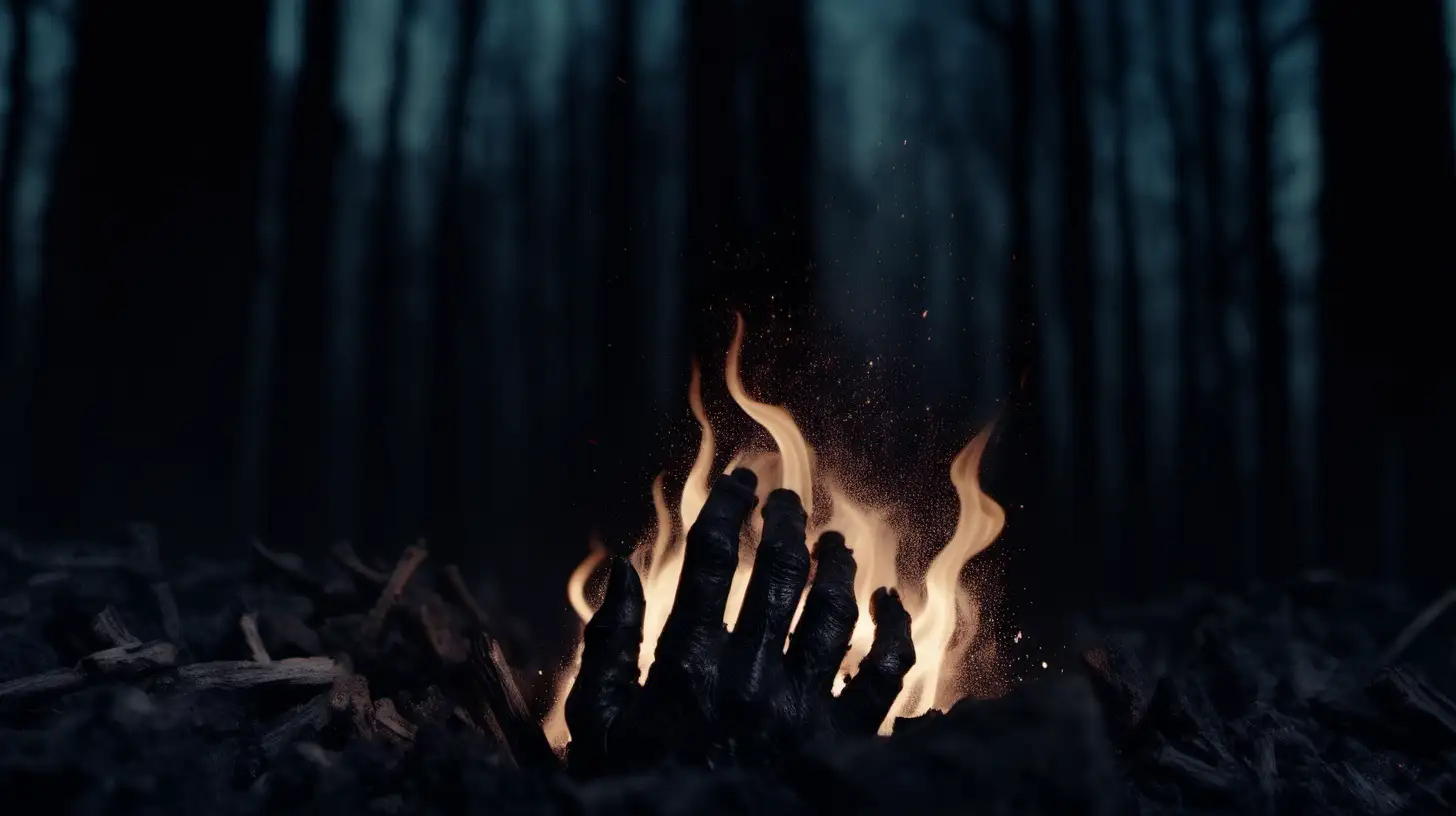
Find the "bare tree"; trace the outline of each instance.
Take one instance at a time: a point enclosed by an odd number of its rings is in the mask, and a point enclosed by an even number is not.
[[[1407,575],[1421,582],[1446,574],[1443,548],[1430,543],[1449,526],[1444,512],[1454,479],[1449,464],[1456,448],[1449,418],[1454,408],[1449,347],[1449,301],[1442,288],[1456,264],[1449,226],[1456,221],[1456,140],[1452,131],[1452,65],[1447,43],[1446,3],[1426,0],[1380,5],[1348,0],[1321,0],[1313,5],[1319,40],[1319,102],[1323,192],[1320,211],[1323,252],[1320,319],[1322,370],[1321,489],[1322,529],[1338,563],[1351,570],[1377,570],[1381,551],[1402,548]],[[1386,488],[1372,493],[1372,480]]]
[[[1273,103],[1270,83],[1274,53],[1263,23],[1263,4],[1257,0],[1240,0],[1239,9],[1248,89],[1244,121],[1247,156],[1248,207],[1244,238],[1252,267],[1258,403],[1257,440],[1260,462],[1256,496],[1258,517],[1257,537],[1252,543],[1260,553],[1296,555],[1292,515],[1293,502],[1290,394],[1290,343],[1287,313],[1289,306],[1287,277],[1275,238],[1274,197],[1277,191],[1273,163]],[[1285,573],[1291,564],[1265,564],[1264,569]]]
[[[4,105],[0,144],[0,289],[0,321],[4,322],[0,362],[0,507],[13,500],[25,429],[41,291],[44,275],[44,222],[51,198],[54,165],[69,107],[69,80],[74,60],[75,7],[71,0],[16,0],[0,13],[0,65],[4,65],[0,98]]]
[[[358,520],[360,482],[366,286],[371,230],[381,190],[381,173],[389,141],[390,103],[398,73],[396,63],[404,6],[403,0],[385,0],[377,3],[344,5],[340,12],[340,66],[337,81],[337,104],[345,120],[345,143],[336,167],[335,214],[326,288],[329,310],[325,320],[324,470],[325,522],[328,535],[350,537]]]
[[[1062,396],[1069,401],[1073,419],[1069,440],[1072,481],[1072,514],[1078,526],[1079,550],[1087,550],[1087,543],[1101,544],[1103,530],[1098,505],[1095,412],[1088,407],[1098,387],[1094,314],[1094,258],[1092,224],[1093,183],[1093,140],[1089,110],[1088,62],[1082,4],[1074,0],[1056,0],[1054,43],[1060,100],[1060,186],[1061,206],[1057,232],[1064,301],[1062,307],[1069,335],[1071,390]]]
[[[394,489],[395,516],[386,527],[397,540],[419,535],[424,524],[424,496],[426,452],[429,439],[426,424],[434,379],[432,331],[437,244],[435,225],[440,213],[441,186],[447,159],[447,133],[451,80],[461,70],[456,31],[463,26],[455,2],[421,3],[403,23],[404,44],[398,90],[399,102],[392,125],[397,148],[393,219],[396,237],[393,275],[390,282],[392,338],[388,373],[389,393],[393,407],[388,438],[392,453],[388,458]]]
[[[234,478],[234,523],[240,531],[253,536],[261,530],[265,485],[264,458],[269,431],[280,280],[285,268],[285,213],[288,137],[297,81],[304,59],[305,0],[271,0],[268,11],[268,39],[258,211],[258,266],[248,309],[249,321],[240,428]]]

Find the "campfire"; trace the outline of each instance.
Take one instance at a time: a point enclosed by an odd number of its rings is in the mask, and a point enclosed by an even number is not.
[[[725,365],[725,381],[734,403],[772,439],[775,450],[744,449],[731,456],[724,474],[745,466],[758,475],[757,493],[760,505],[775,488],[788,488],[800,496],[814,528],[842,533],[858,567],[854,588],[860,614],[834,691],[837,695],[870,648],[874,633],[869,607],[876,588],[888,587],[898,592],[912,618],[912,635],[917,659],[879,732],[890,734],[897,718],[919,717],[932,709],[944,711],[968,693],[971,680],[965,658],[973,645],[992,653],[995,642],[978,642],[982,605],[961,577],[967,563],[993,543],[1005,525],[1005,510],[982,491],[977,472],[991,429],[974,436],[952,461],[949,475],[960,505],[955,530],[922,574],[907,574],[899,556],[903,532],[890,520],[906,517],[893,507],[873,505],[856,498],[856,487],[819,461],[788,410],[756,400],[747,393],[740,370],[747,325],[740,313]],[[669,508],[662,473],[652,483],[651,494],[656,516],[655,529],[638,543],[630,559],[642,578],[647,607],[639,669],[645,677],[678,588],[687,534],[705,503],[717,453],[715,434],[702,400],[700,369],[694,364],[689,391],[689,404],[701,430],[696,458],[682,487],[676,514]],[[744,534],[724,620],[730,630],[738,617],[754,562],[754,546],[763,524],[756,515]],[[596,610],[586,591],[606,558],[606,549],[595,541],[587,557],[570,576],[566,595],[584,624]],[[580,666],[580,644],[571,665],[562,675],[546,728],[553,745],[560,748],[570,740],[564,717],[564,700]],[[801,597],[794,624],[803,610],[807,591]]]
[[[164,556],[150,526],[128,526],[123,541],[27,542],[0,534],[0,789],[58,812],[323,813],[766,814],[923,812],[1114,813],[1451,813],[1456,802],[1456,589],[1428,605],[1410,594],[1318,573],[1237,595],[1188,590],[1140,605],[1089,611],[1069,638],[1036,654],[1039,669],[1005,693],[969,668],[995,643],[979,626],[985,614],[961,570],[999,535],[1005,516],[976,481],[985,432],[956,455],[949,476],[961,504],[956,526],[925,570],[905,569],[899,548],[926,533],[896,525],[894,507],[864,500],[864,491],[816,458],[788,411],[749,398],[738,366],[745,333],[741,319],[727,360],[726,381],[734,401],[773,439],[775,450],[739,450],[709,488],[718,450],[696,376],[689,394],[703,437],[674,514],[661,476],[652,485],[658,525],[625,562],[597,548],[570,578],[570,600],[584,619],[603,611],[585,630],[576,738],[563,759],[566,717],[533,688],[543,668],[497,598],[473,590],[460,571],[418,542],[387,561],[340,543],[310,559],[256,542],[235,557]],[[684,530],[700,517],[693,543],[716,547],[714,608],[687,621],[715,635],[765,599],[748,576],[792,555],[798,582],[818,563],[801,611],[813,645],[826,583],[845,614],[837,650],[816,667],[818,709],[753,708],[756,677],[726,669],[764,665],[706,652],[719,702],[697,723],[682,722],[681,643],[667,613],[704,575],[701,546],[686,554]],[[882,695],[851,731],[832,718],[869,686]],[[914,657],[877,676],[884,643],[913,644]],[[662,734],[691,741],[681,754],[636,752]],[[775,636],[787,627],[797,594],[773,596]],[[836,727],[795,736],[778,726],[821,725],[820,712]],[[603,598],[591,598],[592,574],[610,562]],[[550,682],[561,697],[572,685],[575,666]],[[710,755],[690,740],[715,728]],[[1004,642],[1003,666],[1028,640]],[[800,549],[804,534],[818,541],[810,561]],[[777,640],[748,655],[777,657]],[[854,678],[830,690],[833,668]],[[754,497],[765,518],[745,524]],[[618,692],[650,704],[624,708]]]

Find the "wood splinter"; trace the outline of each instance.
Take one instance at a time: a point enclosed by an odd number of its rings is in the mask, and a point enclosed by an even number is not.
[[[417,544],[406,548],[390,576],[378,600],[363,624],[363,634],[366,639],[373,640],[377,639],[390,612],[403,596],[405,588],[415,573],[428,556],[423,540]]]
[[[291,685],[296,686],[329,685],[344,671],[338,662],[329,657],[297,657],[262,663],[251,661],[222,661],[192,664],[180,667],[177,672],[179,690],[186,692],[218,688],[236,689],[272,685]]]
[[[503,735],[514,760],[519,766],[543,768],[559,764],[558,758],[552,750],[544,732],[531,714],[498,642],[482,631],[475,634],[470,644],[469,663],[470,670],[469,684],[476,697],[470,710],[477,716],[484,727],[490,728],[492,721]]]
[[[114,647],[139,645],[142,641],[131,633],[122,620],[118,611],[113,606],[108,605],[95,616],[92,623],[92,631],[102,642],[107,643]]]
[[[133,677],[174,665],[178,650],[171,644],[164,641],[113,647],[87,655],[73,668],[61,668],[0,683],[0,708],[27,703],[40,699],[63,695],[79,690],[94,682],[119,677]]]
[[[408,748],[413,744],[418,728],[399,713],[392,700],[385,698],[377,700],[372,699],[367,679],[359,675],[349,675],[338,680],[330,693],[330,706],[336,711],[349,717],[356,733],[363,737],[381,737],[401,748]]]
[[[175,595],[170,584],[165,578],[155,529],[148,525],[132,525],[130,532],[142,573],[147,576],[152,594],[162,618],[163,630],[167,638],[185,653],[188,648]]]
[[[239,623],[253,661],[259,663],[269,663],[273,662],[262,641],[258,626],[256,614],[251,612],[241,615]]]

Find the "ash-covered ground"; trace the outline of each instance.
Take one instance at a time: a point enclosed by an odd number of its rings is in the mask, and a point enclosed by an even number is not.
[[[366,564],[345,549],[319,565],[259,547],[230,563],[169,560],[145,529],[133,529],[123,541],[65,546],[0,539],[0,785],[7,813],[384,813],[471,812],[543,814],[883,813],[1132,814],[1187,813],[1395,814],[1456,813],[1456,670],[1456,612],[1394,589],[1376,589],[1318,575],[1239,597],[1190,592],[1138,607],[1104,611],[1076,625],[1077,641],[1048,656],[1048,668],[1001,700],[963,702],[948,713],[900,723],[893,738],[817,746],[768,773],[671,767],[631,778],[576,780],[542,756],[535,735],[522,732],[516,681],[492,676],[490,643],[477,633],[500,619],[499,610],[480,610],[453,570],[408,555],[397,564]],[[502,634],[498,656],[522,666],[520,651]]]

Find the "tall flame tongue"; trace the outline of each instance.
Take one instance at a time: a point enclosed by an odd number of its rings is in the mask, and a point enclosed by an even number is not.
[[[778,452],[740,452],[731,459],[727,472],[738,466],[751,467],[758,476],[760,498],[779,486],[796,491],[813,519],[814,479],[819,478],[830,501],[829,521],[809,535],[811,543],[823,529],[842,533],[859,566],[854,587],[860,614],[835,692],[836,696],[868,650],[874,636],[869,603],[874,589],[884,586],[898,590],[912,616],[912,635],[918,659],[880,730],[888,735],[896,718],[919,716],[934,708],[947,708],[967,692],[965,657],[979,632],[980,606],[960,577],[964,566],[998,537],[1006,522],[1003,508],[981,490],[978,472],[990,428],[974,437],[956,456],[949,472],[960,506],[955,531],[922,576],[904,576],[898,564],[900,533],[889,521],[890,512],[856,501],[837,475],[817,469],[811,450],[788,410],[751,399],[741,381],[741,350],[747,331],[740,314],[726,364],[726,383],[734,402],[772,437]],[[635,550],[631,560],[642,576],[647,607],[640,669],[644,677],[672,604],[682,569],[685,535],[706,502],[715,451],[714,435],[702,403],[700,370],[694,364],[688,400],[702,432],[698,452],[683,488],[675,526],[664,495],[664,477],[660,473],[651,486],[657,528]],[[568,580],[568,597],[584,624],[593,610],[586,599],[585,587],[606,553],[595,541],[590,552]],[[563,714],[565,697],[579,667],[580,645],[572,663],[559,679],[555,703],[545,723],[549,739],[559,748],[569,740]],[[752,565],[752,549],[743,545],[724,621],[730,628],[737,618]],[[755,513],[754,535],[761,524]]]

